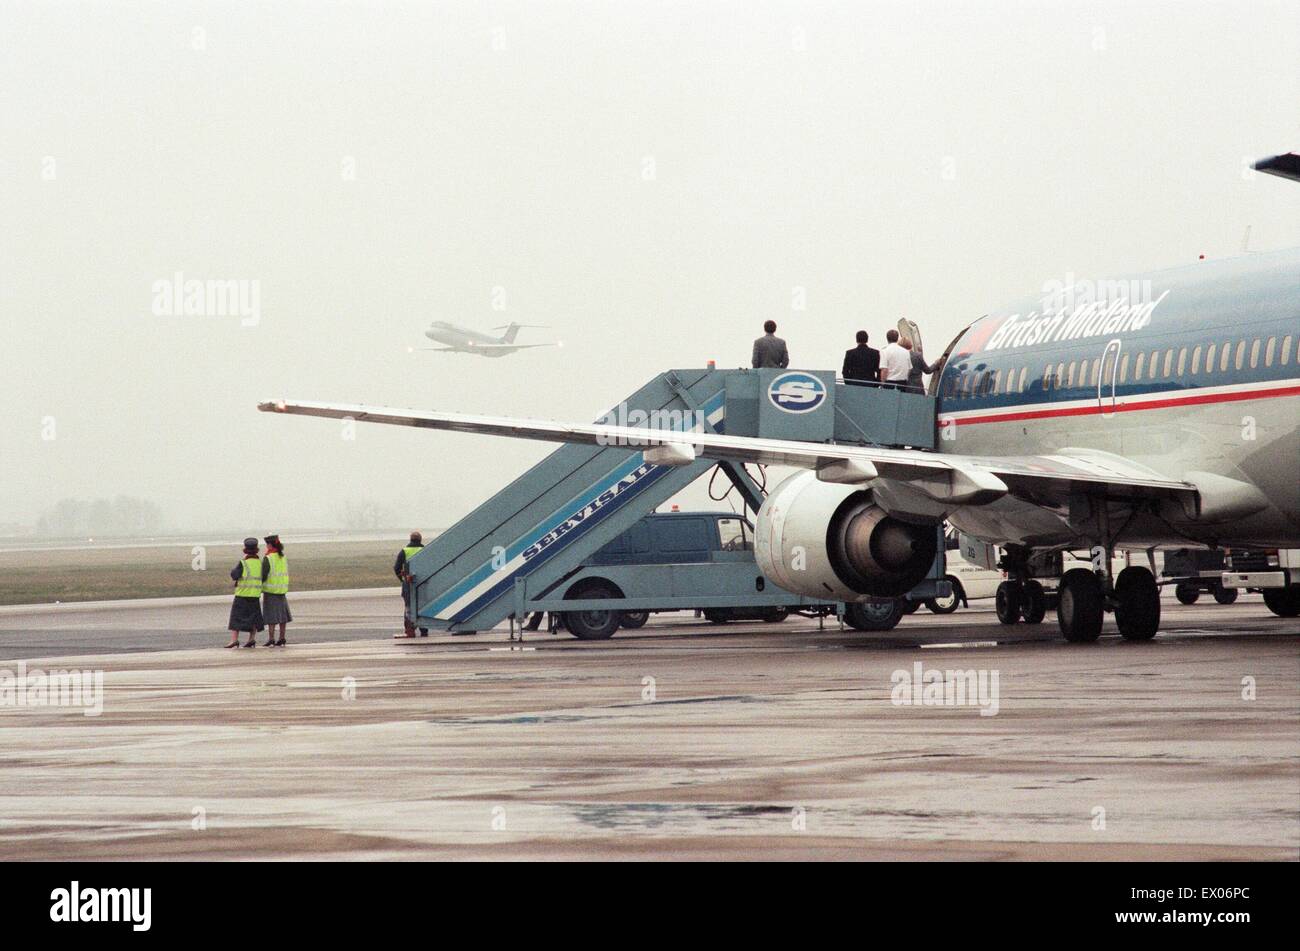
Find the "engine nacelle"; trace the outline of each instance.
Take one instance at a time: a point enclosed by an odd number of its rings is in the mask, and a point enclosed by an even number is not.
[[[937,554],[937,526],[912,524],[893,518],[873,502],[869,488],[819,481],[814,472],[805,470],[788,477],[770,493],[759,510],[756,521],[755,550],[757,563],[763,574],[786,590],[810,597],[850,601],[901,596],[925,578]]]

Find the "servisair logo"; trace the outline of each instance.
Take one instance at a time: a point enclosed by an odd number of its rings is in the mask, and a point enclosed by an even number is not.
[[[825,402],[827,395],[826,386],[819,377],[802,371],[793,371],[776,376],[771,382],[768,389],[768,397],[772,404],[784,412],[800,414],[814,411]]]
[[[521,553],[525,561],[531,560],[556,543],[583,524],[599,517],[604,509],[625,493],[637,487],[644,478],[655,470],[656,466],[647,463],[641,465],[565,519],[562,523],[544,535]]]

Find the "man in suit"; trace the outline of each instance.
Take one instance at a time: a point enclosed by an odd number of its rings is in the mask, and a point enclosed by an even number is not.
[[[752,355],[752,367],[757,368],[786,368],[789,364],[789,357],[787,347],[784,340],[774,335],[778,325],[773,321],[769,320],[764,323],[765,335],[754,341]]]
[[[880,355],[878,350],[867,345],[868,335],[866,331],[858,331],[856,335],[857,347],[846,351],[842,371],[842,376],[846,383],[874,383],[879,381]]]

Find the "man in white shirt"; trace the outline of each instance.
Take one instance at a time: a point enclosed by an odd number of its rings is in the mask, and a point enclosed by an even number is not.
[[[880,351],[880,378],[883,383],[905,387],[912,364],[910,353],[898,344],[899,334],[897,330],[891,329],[886,334],[887,346]]]

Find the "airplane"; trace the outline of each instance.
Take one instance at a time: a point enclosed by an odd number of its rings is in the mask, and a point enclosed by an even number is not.
[[[970,543],[1003,547],[1008,602],[1041,620],[1046,594],[1030,572],[1031,555],[1089,548],[1094,568],[1071,568],[1059,581],[1056,615],[1067,641],[1095,642],[1109,610],[1126,640],[1148,641],[1160,627],[1160,596],[1154,573],[1155,547],[1300,547],[1300,249],[1208,262],[1099,285],[1084,303],[1066,302],[1073,287],[1033,296],[971,322],[948,346],[928,390],[936,400],[937,451],[791,441],[704,432],[568,423],[317,402],[267,401],[259,410],[550,441],[637,447],[650,465],[686,465],[697,458],[798,467],[763,502],[756,517],[755,556],[764,575],[795,594],[855,601],[902,596],[924,577],[935,555],[938,527],[946,518]],[[1265,592],[1266,605],[1280,617],[1300,617],[1300,578]],[[1300,180],[1300,160],[1294,154],[1261,161],[1255,168]],[[1115,549],[1147,550],[1151,568],[1133,564],[1113,576]]]
[[[562,345],[558,342],[535,344],[514,344],[518,330],[523,327],[540,327],[545,326],[515,323],[491,329],[505,331],[501,337],[495,337],[444,321],[434,321],[425,332],[426,337],[449,346],[420,348],[437,352],[470,353],[488,357],[501,357],[523,349]]]

